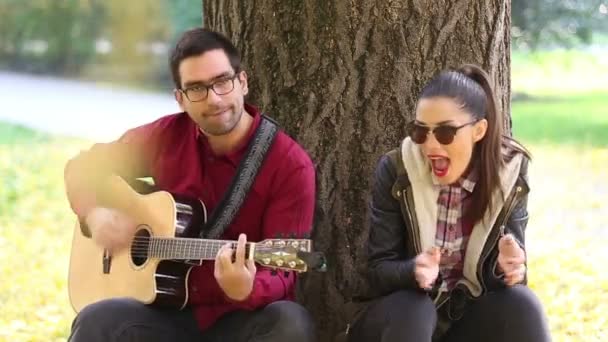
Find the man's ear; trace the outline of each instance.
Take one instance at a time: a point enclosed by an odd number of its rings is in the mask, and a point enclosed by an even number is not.
[[[241,87],[243,91],[243,95],[247,95],[248,91],[247,73],[244,70],[240,72],[238,78],[241,84]]]
[[[173,93],[175,99],[179,105],[180,109],[185,112],[186,110],[184,105],[184,101],[186,100],[184,97],[184,93],[181,91],[177,89],[174,89]]]
[[[473,131],[473,136],[474,142],[477,142],[481,140],[485,135],[487,131],[488,123],[486,119],[481,119],[476,123],[474,124]]]

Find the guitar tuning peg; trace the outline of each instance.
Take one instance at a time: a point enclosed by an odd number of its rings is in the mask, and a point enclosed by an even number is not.
[[[284,277],[287,278],[288,278],[291,272],[289,271],[285,271],[284,273]]]
[[[275,270],[271,270],[270,273],[272,276],[277,276],[278,274],[279,273]]]
[[[280,239],[284,236],[283,235],[282,233],[278,233],[274,236],[278,239]]]
[[[289,235],[289,238],[294,239],[297,237],[297,234],[293,232],[292,231]]]
[[[303,238],[306,239],[310,239],[311,235],[310,232],[304,232],[306,233],[302,234]]]

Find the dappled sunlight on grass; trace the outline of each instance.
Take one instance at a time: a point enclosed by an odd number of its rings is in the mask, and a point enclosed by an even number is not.
[[[68,331],[73,313],[69,305],[66,288],[68,257],[74,218],[71,214],[63,190],[63,165],[68,157],[76,153],[79,148],[78,144],[72,143],[66,147],[66,141],[50,141],[42,145],[0,145],[0,216],[0,271],[4,279],[0,284],[0,341],[64,341]]]
[[[608,148],[583,148],[534,145],[530,147],[535,158],[530,165],[531,192],[529,198],[530,219],[527,231],[530,287],[538,294],[545,307],[555,341],[608,341],[608,321],[605,315],[608,310],[608,273],[602,271],[608,262],[608,253],[604,245],[608,238],[608,187],[604,179],[608,165]]]
[[[529,199],[530,219],[527,232],[530,284],[543,303],[555,341],[608,341],[608,322],[605,314],[608,310],[608,273],[604,271],[608,253],[603,243],[608,237],[608,183],[605,178],[608,161],[608,146],[577,144],[536,143],[525,133],[521,138],[535,156],[530,166],[530,184],[532,188]],[[18,134],[6,135],[0,142],[0,268],[4,279],[0,284],[0,341],[65,341],[74,315],[67,297],[67,271],[74,217],[68,206],[63,187],[63,167],[67,159],[88,146],[88,142],[50,137],[25,129],[18,129]],[[8,127],[0,125],[0,131],[9,132]]]
[[[608,236],[608,186],[603,176],[608,168],[608,148],[559,145],[527,144],[534,156],[530,169],[531,192],[529,202],[530,219],[527,232],[530,285],[539,296],[549,317],[550,326],[555,341],[608,341],[607,321],[604,313],[608,311],[608,275],[602,267],[608,261],[603,243]],[[0,282],[0,341],[65,341],[74,315],[67,299],[67,271],[74,217],[68,206],[63,187],[63,167],[68,158],[76,154],[79,149],[88,147],[88,142],[51,138],[32,144],[23,144],[30,139],[20,139],[0,142],[0,266],[4,281]]]
[[[608,274],[603,270],[608,262],[608,253],[605,246],[608,236],[608,184],[605,179],[608,162],[608,117],[605,112],[608,107],[608,64],[598,58],[570,51],[564,52],[541,53],[530,59],[520,59],[519,54],[514,54],[513,89],[515,93],[526,93],[527,97],[512,102],[513,133],[530,148],[534,158],[530,166],[531,192],[529,198],[530,219],[527,231],[530,285],[541,299],[547,312],[554,341],[608,341],[608,321],[605,314],[608,310]]]

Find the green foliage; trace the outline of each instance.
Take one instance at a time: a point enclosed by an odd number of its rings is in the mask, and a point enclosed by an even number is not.
[[[12,0],[3,0],[0,4],[0,11],[2,18],[0,22],[0,61],[12,70],[21,70],[33,72],[52,72],[60,74],[77,74],[87,62],[93,57],[95,40],[101,28],[104,16],[102,1],[98,0],[63,0],[59,1],[43,0],[24,1]]]
[[[200,27],[203,25],[202,12],[203,14],[202,1],[200,0],[164,0],[164,5],[165,9],[170,16],[171,20],[170,19],[171,42],[175,42],[178,35],[187,30],[196,27]]]
[[[113,0],[0,0],[0,69],[59,75],[79,76],[84,78],[138,85],[148,88],[168,87],[171,83],[167,66],[167,50],[171,49],[178,35],[190,28],[202,25],[202,0],[131,1]]]
[[[44,133],[27,128],[27,127],[15,125],[9,125],[0,123],[0,146],[8,144],[8,145],[21,144],[33,144],[50,140],[51,138],[50,136]]]
[[[604,12],[608,3],[604,3],[602,8],[602,1],[598,0],[557,1],[551,0],[512,0],[511,4],[512,12],[512,35],[514,45],[519,48],[530,48],[534,50],[540,47],[552,46],[556,45],[570,47],[578,43],[590,43],[594,34],[598,32],[605,32],[608,27],[608,15]]]
[[[164,13],[168,14],[168,38],[166,42],[170,52],[176,43],[178,38],[183,32],[196,27],[201,27],[203,23],[202,14],[202,0],[165,0],[161,3],[163,4]],[[172,89],[173,83],[167,61],[169,56],[167,55],[165,59],[154,64],[154,75],[156,83],[168,89]]]

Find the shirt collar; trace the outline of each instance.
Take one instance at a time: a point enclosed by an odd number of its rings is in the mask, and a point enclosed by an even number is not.
[[[467,175],[462,177],[458,181],[461,187],[470,193],[472,193],[474,189],[478,179],[478,169],[477,167],[473,167]]]
[[[455,183],[448,186],[456,187],[460,187],[467,191],[467,192],[472,193],[478,180],[479,176],[479,171],[478,164],[476,161],[473,166],[469,169],[467,173],[459,178]],[[436,177],[432,175],[433,184],[437,186],[441,186]]]

